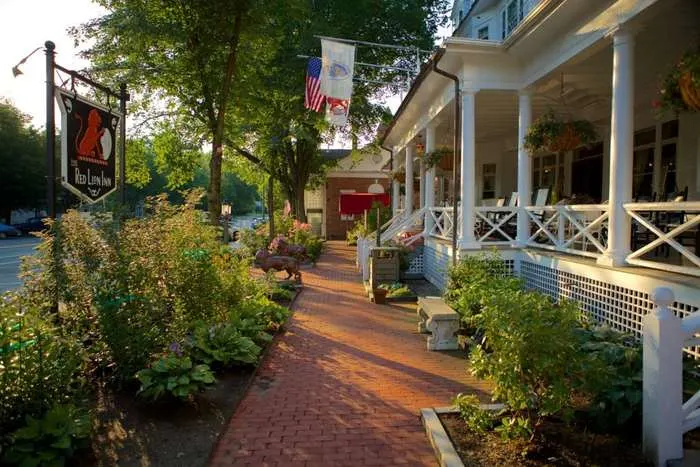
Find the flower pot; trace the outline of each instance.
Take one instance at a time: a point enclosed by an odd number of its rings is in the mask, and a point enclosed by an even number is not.
[[[681,75],[678,81],[680,93],[683,100],[689,108],[695,111],[700,111],[700,88],[693,81],[691,73],[687,71]]]
[[[556,137],[550,139],[547,144],[547,149],[551,152],[565,152],[573,150],[581,145],[581,138],[572,125],[568,124],[564,126],[564,131]]]
[[[405,178],[406,180],[405,173],[398,173],[394,175],[394,179],[398,182],[401,183],[405,183]]]
[[[438,167],[439,167],[443,170],[447,171],[451,171],[453,168],[453,155],[451,154],[446,154],[444,155],[443,155],[438,163]]]
[[[386,302],[386,296],[388,292],[388,290],[387,289],[379,288],[375,288],[374,290],[373,288],[374,302],[377,304],[385,304]]]

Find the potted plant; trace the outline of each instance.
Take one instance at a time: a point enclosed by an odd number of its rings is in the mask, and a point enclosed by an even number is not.
[[[664,111],[672,111],[676,113],[684,111],[700,111],[700,47],[686,51],[679,61],[666,75],[662,80],[660,92],[660,98],[654,105]]]
[[[589,144],[595,141],[598,137],[594,126],[589,120],[564,120],[555,115],[553,111],[550,110],[534,122],[528,129],[525,139],[525,148],[531,152],[546,150],[551,152],[560,153],[570,151],[582,145]]]
[[[374,302],[377,304],[385,304],[386,302],[386,298],[388,291],[386,288],[382,288],[381,286],[378,287],[373,289]]]
[[[453,163],[453,153],[452,149],[447,148],[443,147],[444,148],[437,148],[432,151],[428,152],[423,156],[425,165],[427,169],[438,166],[444,170],[451,170]]]
[[[405,183],[406,176],[404,168],[397,169],[397,171],[391,172],[390,177],[393,180],[395,180],[400,183]]]

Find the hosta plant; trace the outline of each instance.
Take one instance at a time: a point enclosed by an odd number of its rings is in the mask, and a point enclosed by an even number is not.
[[[251,338],[241,335],[240,331],[232,324],[225,323],[214,325],[207,325],[200,322],[194,329],[189,341],[190,352],[194,361],[210,365],[216,364],[226,366],[236,364],[252,364],[256,362],[260,353],[261,349]]]
[[[64,466],[74,455],[78,449],[88,448],[91,426],[90,420],[87,412],[69,404],[53,406],[42,418],[26,417],[26,425],[18,429],[11,435],[12,443],[2,458],[4,464],[17,465],[24,467],[45,466]]]
[[[215,378],[209,366],[205,364],[194,365],[189,356],[179,355],[177,348],[174,352],[169,353],[152,363],[150,367],[137,372],[136,377],[141,384],[137,394],[148,399],[157,400],[167,396],[173,396],[184,401],[209,386],[215,383]]]

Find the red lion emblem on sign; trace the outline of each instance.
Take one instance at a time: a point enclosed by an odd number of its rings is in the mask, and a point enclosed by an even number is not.
[[[80,128],[76,137],[75,144],[78,155],[85,157],[97,158],[102,158],[102,149],[100,145],[100,139],[106,130],[102,126],[102,118],[96,109],[91,109],[88,115],[87,127],[83,129],[84,122],[82,117],[76,113],[76,117],[80,122]]]

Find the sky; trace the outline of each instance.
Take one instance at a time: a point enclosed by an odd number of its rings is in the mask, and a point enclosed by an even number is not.
[[[43,49],[45,41],[50,40],[56,44],[56,62],[69,69],[83,69],[87,63],[79,58],[72,39],[67,32],[67,28],[74,26],[93,18],[100,16],[103,10],[89,0],[0,0],[0,89],[0,97],[9,98],[15,106],[32,117],[32,122],[36,127],[45,125],[45,56]],[[24,74],[14,78],[11,69],[24,57],[38,47],[42,47],[20,67]]]

